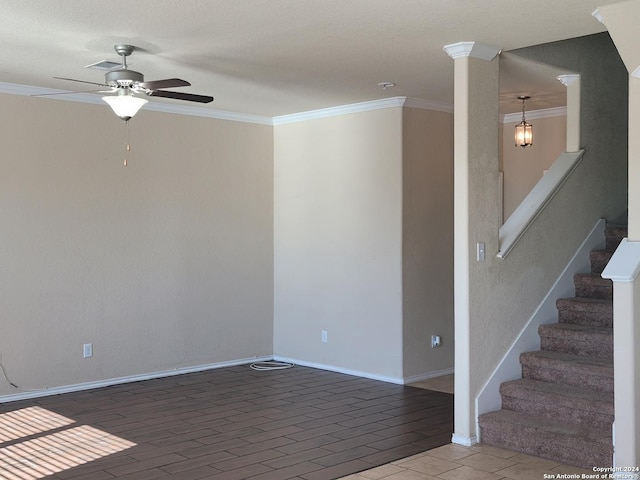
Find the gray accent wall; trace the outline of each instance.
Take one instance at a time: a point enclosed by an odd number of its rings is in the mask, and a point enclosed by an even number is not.
[[[472,398],[477,395],[510,346],[514,341],[598,219],[603,218],[613,222],[625,221],[627,198],[627,73],[608,34],[599,34],[522,49],[512,52],[541,62],[568,69],[581,74],[581,142],[585,152],[583,160],[563,186],[534,221],[506,259],[495,259],[495,251],[483,264],[471,259],[469,338],[470,362],[470,392]],[[472,237],[472,241],[485,241],[492,246],[498,229],[497,222],[490,230],[474,223],[471,230],[482,231],[489,239]],[[471,216],[481,224],[493,224],[493,219],[482,219],[482,205],[476,205],[477,213]],[[470,176],[470,183],[477,186],[482,180]],[[497,157],[491,168],[497,169]]]
[[[627,187],[626,182],[627,163],[628,101],[628,72],[607,32],[519,49],[510,52],[541,62],[580,73],[581,77],[581,124],[580,135],[585,154],[582,167],[586,181],[597,186],[589,192],[594,206],[599,212],[601,216],[609,221],[626,222]]]

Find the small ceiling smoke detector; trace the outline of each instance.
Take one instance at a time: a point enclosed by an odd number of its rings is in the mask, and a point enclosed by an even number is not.
[[[392,82],[386,81],[382,81],[384,82],[379,82],[378,85],[380,87],[384,90],[394,87],[396,84]]]

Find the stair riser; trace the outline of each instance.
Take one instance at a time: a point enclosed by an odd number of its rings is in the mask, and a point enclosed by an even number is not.
[[[613,326],[613,313],[612,306],[600,307],[589,309],[574,308],[569,305],[560,305],[558,308],[558,318],[560,323],[570,323],[579,325],[600,326]]]
[[[613,299],[613,285],[595,285],[576,283],[575,286],[575,296],[578,297],[586,298]]]
[[[613,285],[612,281],[601,277],[601,274],[585,273],[579,273],[574,275],[575,297],[592,298],[612,300],[613,296]]]
[[[613,338],[602,339],[600,336],[595,337],[593,341],[579,341],[569,338],[561,338],[541,336],[541,350],[552,351],[592,357],[605,360],[613,361]]]
[[[597,274],[601,274],[609,261],[610,261],[612,254],[611,252],[599,251],[592,251],[590,255],[591,267],[591,272]]]
[[[610,415],[590,409],[581,408],[589,405],[576,405],[572,406],[566,405],[560,405],[552,399],[539,398],[534,394],[528,398],[514,397],[507,395],[502,395],[502,408],[508,410],[529,414],[542,416],[551,419],[562,419],[563,422],[569,422],[578,425],[591,428],[601,428],[610,431],[613,420],[613,415]]]
[[[613,392],[613,371],[610,376],[602,376],[591,373],[586,368],[578,374],[571,370],[550,368],[532,365],[522,365],[522,377],[530,379],[549,382],[558,384],[562,384],[592,388],[599,391]]]
[[[584,315],[584,313],[576,312],[566,312],[560,313],[560,311],[558,317],[560,323],[569,323],[578,325],[595,326],[600,326],[613,327],[613,320],[612,316],[598,315],[593,313]]]
[[[532,428],[525,428],[507,423],[494,424],[490,422],[480,420],[481,442],[485,444],[516,451],[529,455],[536,456],[563,463],[590,469],[594,466],[608,466],[612,465],[613,447],[606,442],[596,443],[572,436],[542,432]],[[603,429],[603,439],[611,435],[610,430]]]
[[[628,233],[626,228],[612,227],[614,228],[607,228],[605,231],[606,250],[610,252],[614,252],[620,243],[623,238],[627,237]]]

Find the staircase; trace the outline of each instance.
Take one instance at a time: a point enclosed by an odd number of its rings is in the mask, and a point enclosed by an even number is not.
[[[582,273],[574,275],[575,297],[558,299],[556,303],[559,323],[540,325],[541,350],[523,353],[520,357],[522,379],[503,383],[500,388],[502,399],[502,410],[480,415],[479,420],[482,443],[589,469],[595,466],[611,466],[613,453],[611,428],[614,416],[613,381],[613,286],[610,280],[602,279],[600,275],[623,237],[627,235],[626,227],[606,226],[606,250],[591,251],[591,273]]]

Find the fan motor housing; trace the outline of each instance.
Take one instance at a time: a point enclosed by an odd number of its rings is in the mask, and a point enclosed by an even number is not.
[[[130,70],[115,70],[117,71],[112,71],[105,74],[105,83],[110,85],[119,86],[128,86],[134,83],[140,83],[144,81],[144,77],[142,73]]]

